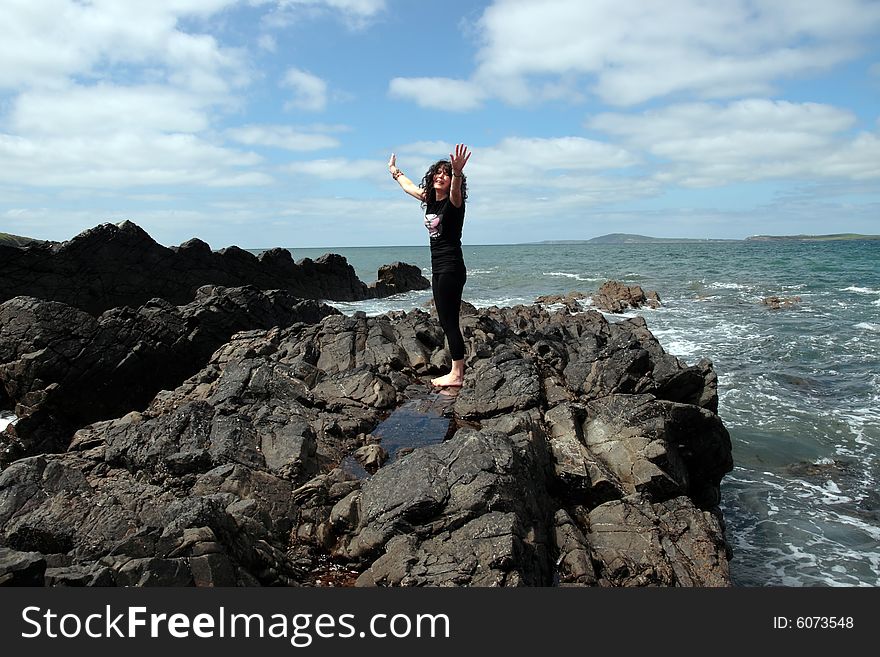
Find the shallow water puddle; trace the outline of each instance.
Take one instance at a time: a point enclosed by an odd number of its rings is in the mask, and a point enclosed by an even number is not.
[[[395,459],[401,452],[442,442],[448,433],[452,419],[452,407],[458,393],[457,387],[433,392],[418,393],[418,396],[409,400],[396,410],[372,432],[373,436],[381,440],[381,445],[389,455],[389,463]]]
[[[454,423],[452,407],[459,392],[458,388],[431,389],[413,388],[408,389],[410,399],[394,411],[370,433],[388,454],[388,460],[382,465],[387,465],[397,458],[417,448],[441,443],[458,425]],[[364,479],[370,476],[370,472],[362,465],[354,455],[350,454],[341,459],[339,466],[350,479]]]

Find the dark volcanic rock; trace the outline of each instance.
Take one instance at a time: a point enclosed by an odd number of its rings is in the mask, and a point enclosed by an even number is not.
[[[42,586],[44,582],[44,576],[46,569],[46,560],[41,554],[34,552],[22,552],[6,548],[0,547],[0,586]]]
[[[327,563],[342,563],[361,586],[512,586],[517,585],[640,586],[728,586],[728,553],[718,507],[719,482],[732,466],[729,437],[716,413],[717,379],[708,360],[692,367],[665,353],[640,318],[610,324],[598,311],[574,314],[534,306],[481,310],[462,320],[468,355],[464,387],[452,406],[451,437],[445,442],[403,452],[384,467],[374,431],[394,409],[426,393],[428,379],[448,366],[442,332],[433,317],[419,310],[376,317],[330,315],[319,322],[237,334],[213,354],[205,367],[174,389],[161,391],[145,410],[83,427],[75,435],[68,453],[19,459],[0,473],[0,546],[45,560],[44,583],[52,585],[308,585],[326,580]],[[372,476],[357,465],[354,454],[371,459]],[[13,571],[13,565],[0,567],[0,578]]]
[[[698,511],[687,497],[680,497],[656,504],[645,501],[618,500],[601,505],[589,513],[589,530],[586,537],[597,560],[602,566],[598,575],[600,585],[619,586],[729,586],[729,572],[722,529],[716,517],[712,513]]]
[[[271,545],[273,529],[251,519],[262,507],[255,499],[263,490],[259,481],[236,494],[210,490],[183,498],[125,470],[109,468],[101,462],[77,456],[54,455],[19,460],[0,474],[0,521],[3,543],[19,551],[62,553],[70,563],[64,579],[69,580],[77,570],[88,584],[113,583],[120,585],[216,585],[249,584],[267,577],[272,581],[286,581],[291,574],[282,553]],[[194,557],[212,557],[198,562]]]
[[[74,430],[86,424],[143,409],[160,389],[175,387],[202,367],[212,353],[238,331],[286,326],[299,322],[313,323],[339,311],[313,301],[304,301],[278,290],[265,292],[250,288],[227,289],[207,285],[198,291],[195,301],[179,308],[157,298],[137,309],[115,308],[97,318],[62,303],[19,296],[0,305],[0,388],[16,407],[17,425],[8,428],[0,444],[6,452],[0,462],[33,454],[65,450]]]
[[[368,286],[374,292],[373,296],[384,297],[413,290],[429,289],[430,283],[426,287],[427,280],[423,276],[419,267],[405,263],[397,262],[388,265],[384,265],[379,268],[377,281]]]
[[[551,503],[544,489],[541,464],[546,461],[544,440],[524,433],[510,438],[500,433],[464,431],[445,444],[421,449],[382,470],[363,485],[358,500],[357,524],[338,550],[347,557],[372,563],[359,579],[358,585],[461,585],[484,586],[548,585],[553,582],[548,550],[547,521]]]
[[[629,309],[636,309],[646,305],[651,308],[656,308],[660,306],[660,299],[657,293],[652,291],[646,293],[640,286],[628,286],[616,281],[606,281],[592,297],[592,302],[594,306],[606,312],[619,314]]]
[[[688,494],[701,508],[713,510],[720,516],[717,506],[720,501],[719,483],[724,474],[732,469],[731,446],[729,435],[715,414],[697,406],[660,400],[651,395],[611,395],[583,404],[561,404],[548,411],[545,418],[550,427],[552,449],[559,483],[567,488],[567,498],[590,504],[637,494],[656,500],[663,500]]]
[[[117,224],[102,224],[62,243],[42,243],[21,247],[0,245],[0,302],[21,295],[62,302],[96,315],[108,309],[123,306],[138,307],[154,298],[161,298],[176,306],[191,302],[197,289],[204,285],[235,287],[251,285],[263,290],[282,289],[299,298],[348,301],[380,297],[416,289],[428,289],[430,284],[415,267],[398,263],[379,271],[379,280],[369,287],[358,279],[354,270],[341,255],[327,254],[316,260],[306,259],[296,264],[286,249],[273,249],[256,256],[234,246],[214,252],[202,240],[192,239],[175,248],[167,248],[158,244],[143,230],[127,220]]]

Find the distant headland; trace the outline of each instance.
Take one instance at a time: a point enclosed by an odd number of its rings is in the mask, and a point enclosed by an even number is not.
[[[772,236],[764,235],[753,236],[746,238],[746,241],[780,241],[784,240],[797,241],[844,241],[867,240],[880,240],[880,235],[868,235],[847,233],[841,234],[817,235]]]
[[[0,232],[0,244],[11,246],[24,246],[28,244],[37,243],[41,241],[39,240]]]
[[[880,235],[867,235],[848,233],[843,234],[778,236],[760,235],[748,237],[744,240],[730,239],[694,238],[660,238],[634,234],[613,233],[586,240],[546,240],[536,244],[636,244],[661,243],[723,243],[747,241],[844,241],[867,240],[880,240]]]

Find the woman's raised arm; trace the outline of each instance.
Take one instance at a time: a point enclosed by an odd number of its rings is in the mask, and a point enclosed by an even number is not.
[[[468,150],[467,146],[463,144],[457,144],[455,148],[455,154],[450,154],[451,172],[452,178],[450,190],[450,200],[455,207],[461,207],[463,200],[461,191],[462,185],[462,171],[468,160],[471,154]]]
[[[392,153],[388,163],[389,172],[392,176],[406,193],[423,202],[425,201],[425,191],[408,178],[403,173],[396,165],[396,155]]]

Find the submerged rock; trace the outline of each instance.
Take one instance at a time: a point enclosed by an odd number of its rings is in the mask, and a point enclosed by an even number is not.
[[[801,303],[802,300],[800,296],[788,297],[771,296],[762,299],[762,304],[768,307],[772,310],[789,309],[794,307]]]

